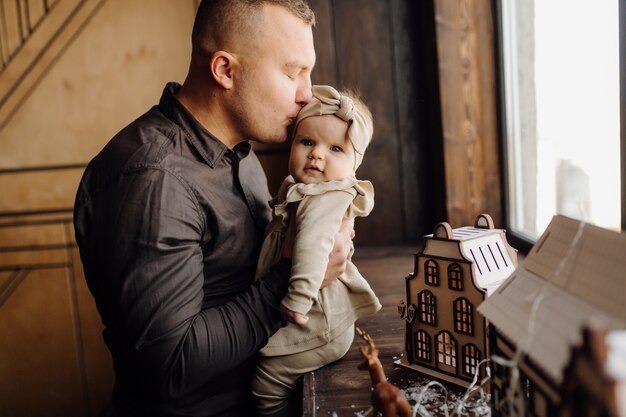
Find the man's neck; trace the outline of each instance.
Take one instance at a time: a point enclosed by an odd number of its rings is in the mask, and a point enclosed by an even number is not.
[[[180,102],[206,130],[230,149],[231,149],[241,140],[235,140],[223,107],[218,101],[217,96],[207,89],[192,87],[186,81],[181,87],[176,96]]]

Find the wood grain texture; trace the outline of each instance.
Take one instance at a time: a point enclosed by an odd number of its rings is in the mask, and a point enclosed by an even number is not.
[[[622,210],[622,231],[626,231],[626,179],[623,177],[626,177],[626,77],[620,77],[619,85],[620,95],[620,156],[620,171],[622,174],[622,196],[621,200]],[[624,30],[620,30],[619,35],[619,74],[626,74],[626,28],[626,4],[620,1],[619,8],[619,26]]]
[[[496,129],[493,20],[490,0],[463,0],[459,1],[435,0],[439,65],[441,106],[444,143],[444,158],[446,170],[446,185],[448,220],[453,228],[471,223],[478,213],[489,212],[497,225],[501,225],[501,196]]]
[[[67,278],[67,269],[63,268],[37,270],[29,273],[2,306],[0,317],[0,334],[11,336],[0,338],[1,371],[0,376],[0,415],[23,416],[34,416],[53,415],[70,417],[87,415],[79,354],[73,324],[73,312]]]
[[[366,152],[363,163],[356,174],[359,178],[371,180],[377,193],[375,208],[371,214],[361,222],[362,226],[357,232],[357,242],[365,242],[382,244],[401,243],[404,238],[403,229],[404,225],[402,212],[403,200],[401,189],[401,180],[402,172],[399,161],[399,142],[396,101],[394,93],[392,21],[389,1],[369,0],[342,0],[333,3],[335,16],[335,38],[337,54],[338,88],[351,88],[359,91],[364,102],[369,106],[374,118],[374,136]]]

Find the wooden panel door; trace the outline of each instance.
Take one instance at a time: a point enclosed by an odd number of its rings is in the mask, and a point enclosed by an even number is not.
[[[190,57],[190,36],[197,1],[193,0],[50,0],[32,1],[0,1],[0,151],[0,416],[97,416],[105,414],[110,404],[113,375],[111,359],[102,339],[102,324],[85,282],[72,227],[72,208],[78,182],[87,163],[119,129],[157,103],[166,81],[183,81]]]

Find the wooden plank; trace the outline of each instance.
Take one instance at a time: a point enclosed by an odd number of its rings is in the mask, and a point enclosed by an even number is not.
[[[358,178],[371,180],[380,195],[376,200],[374,211],[366,219],[359,219],[362,226],[357,232],[356,241],[383,244],[402,242],[404,237],[403,229],[402,198],[400,182],[401,173],[399,157],[399,140],[394,89],[390,7],[388,1],[370,0],[344,0],[333,3],[337,57],[338,88],[352,88],[360,91],[363,100],[369,106],[374,118],[374,137],[366,153],[363,164],[356,173]]]
[[[404,241],[408,243],[420,242],[423,235],[431,233],[434,225],[446,218],[443,164],[441,150],[441,137],[439,123],[438,96],[437,83],[432,81],[437,79],[437,60],[433,5],[431,1],[408,2],[404,0],[391,0],[394,47],[394,69],[401,170],[401,190],[403,195]]]
[[[501,224],[501,207],[495,121],[495,96],[493,66],[493,36],[491,4],[488,0],[464,0],[456,2],[443,0],[435,0],[437,30],[440,85],[446,180],[448,220],[453,228],[472,223],[476,215],[487,211],[497,224]]]
[[[22,37],[20,27],[20,16],[18,7],[19,3],[15,1],[3,1],[0,6],[3,8],[4,26],[6,33],[2,33],[2,37],[6,37],[6,43],[8,55],[12,56],[22,43]],[[0,83],[0,91],[3,91],[2,86]]]
[[[41,19],[45,16],[46,12],[44,0],[26,0],[28,5],[28,18],[30,31],[37,27],[37,26],[41,21]]]
[[[26,225],[18,226],[0,227],[0,250],[8,248],[29,248],[45,245],[66,245],[66,231],[63,224],[45,224],[43,225]]]
[[[58,265],[66,264],[68,260],[67,257],[67,248],[58,248],[60,249],[39,250],[17,251],[0,252],[0,268],[4,268],[15,266],[27,268],[53,264]]]
[[[56,213],[40,213],[24,215],[10,216],[6,216],[0,215],[0,228],[7,227],[14,227],[22,225],[32,225],[39,224],[37,225],[59,223],[72,223],[72,209],[66,210],[68,211]]]
[[[621,199],[622,231],[626,231],[626,77],[620,75],[619,87],[620,95],[620,157],[621,189]],[[626,74],[626,5],[623,1],[619,3],[619,74]]]
[[[415,241],[423,234],[416,219],[424,218],[427,206],[419,204],[418,196],[422,194],[420,179],[423,171],[426,155],[419,152],[420,134],[420,112],[416,112],[419,83],[414,80],[417,55],[413,48],[417,30],[414,11],[416,3],[403,0],[393,0],[390,2],[392,15],[394,74],[395,82],[394,92],[396,97],[399,145],[400,149],[399,155],[401,172],[400,179],[403,206],[402,209],[404,228],[403,242]]]
[[[30,34],[30,28],[28,6],[28,0],[18,0],[19,21],[20,33],[22,41],[26,39]]]
[[[40,58],[39,55],[49,45],[50,41],[54,39],[58,30],[66,21],[71,14],[75,7],[79,6],[79,0],[63,0],[50,14],[44,25],[42,25],[35,35],[33,35],[23,47],[19,55],[14,57],[0,76],[0,108],[5,107],[5,102],[22,78],[33,64]],[[12,54],[21,44],[21,39],[16,37],[19,32],[17,26],[19,18],[15,1],[3,2],[6,21],[9,34],[9,50]]]
[[[496,226],[503,227],[502,202],[503,195],[498,132],[498,124],[496,92],[498,91],[496,77],[496,61],[494,19],[491,1],[481,1],[475,8],[471,7],[475,12],[474,19],[477,30],[475,47],[477,54],[478,93],[479,97],[477,104],[479,109],[481,137],[483,141],[484,169],[484,186],[483,191],[485,212],[490,214]]]
[[[0,130],[4,127],[24,98],[31,90],[58,56],[71,41],[76,33],[82,28],[84,24],[105,0],[86,0],[82,2],[75,0],[63,0],[55,7],[43,21],[38,30],[33,33],[23,45],[16,57],[11,60],[0,75]]]
[[[335,86],[337,83],[337,70],[336,65],[337,61],[334,37],[334,28],[333,3],[329,0],[312,0],[308,2],[316,15],[316,26],[313,31],[316,54],[316,63],[315,68],[312,74],[312,80],[313,84],[321,84]]]
[[[84,168],[73,168],[64,170],[29,171],[0,174],[0,190],[2,190],[2,199],[0,199],[0,213],[13,213],[65,209],[72,209],[77,188]]]
[[[20,284],[0,309],[0,356],[0,393],[0,415],[31,416],[55,415],[72,417],[85,415],[83,391],[80,382],[80,370],[73,321],[73,315],[65,268],[52,270],[32,271]],[[37,401],[32,399],[35,392]]]

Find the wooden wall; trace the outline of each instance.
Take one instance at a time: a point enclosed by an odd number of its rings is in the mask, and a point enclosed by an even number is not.
[[[314,83],[332,85],[339,89],[350,88],[358,91],[374,115],[374,136],[356,176],[372,181],[376,192],[375,208],[368,218],[356,220],[356,244],[364,245],[396,244],[421,241],[423,234],[432,233],[433,226],[445,216],[443,171],[440,129],[438,125],[436,55],[432,3],[400,0],[309,0],[318,22],[314,32],[317,61],[312,79]],[[257,148],[268,173],[271,191],[276,189],[287,172],[288,148],[288,144],[279,149]]]
[[[189,0],[2,0],[0,7],[0,416],[99,416],[109,405],[113,380],[111,361],[101,336],[102,325],[85,283],[72,228],[72,208],[77,185],[85,165],[119,129],[157,102],[164,84],[170,80],[182,80],[187,70],[190,51],[190,36],[196,1]]]
[[[454,227],[473,224],[476,214],[490,213],[497,228],[502,226],[502,188],[496,102],[497,88],[493,10],[491,0],[435,0],[435,14],[443,137],[447,215],[449,223]]]

